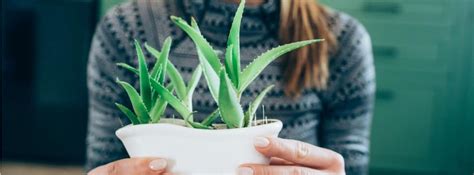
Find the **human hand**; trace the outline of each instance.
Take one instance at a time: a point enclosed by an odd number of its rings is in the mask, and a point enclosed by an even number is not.
[[[344,160],[341,155],[333,151],[306,143],[294,140],[266,137],[257,137],[254,143],[256,150],[266,156],[271,158],[270,165],[248,164],[241,165],[238,171],[238,175],[308,175],[313,174],[336,175],[345,175],[344,164]]]
[[[166,169],[167,164],[166,160],[157,158],[126,158],[128,159],[123,159],[115,161],[110,163],[96,168],[90,171],[87,175],[163,175],[167,174]]]

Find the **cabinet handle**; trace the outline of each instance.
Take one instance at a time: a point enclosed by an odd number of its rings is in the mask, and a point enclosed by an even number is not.
[[[363,11],[370,13],[380,13],[397,14],[401,13],[402,8],[401,4],[393,2],[365,2],[363,5]]]
[[[381,57],[393,59],[398,57],[398,49],[394,47],[388,46],[374,46],[374,55],[377,57]]]
[[[389,90],[377,90],[376,93],[376,98],[380,100],[382,100],[389,101],[394,99],[395,97],[395,95],[393,91]]]

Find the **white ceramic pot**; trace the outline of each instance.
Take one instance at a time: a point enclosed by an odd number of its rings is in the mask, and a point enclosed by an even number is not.
[[[246,128],[211,130],[207,130],[188,128],[182,126],[183,122],[175,120],[162,119],[162,123],[156,124],[130,125],[124,127],[116,131],[116,135],[121,139],[130,157],[158,157],[168,159],[168,170],[176,174],[194,174],[235,174],[240,164],[247,163],[268,164],[270,160],[256,151],[253,145],[254,138],[258,136],[277,136],[282,128],[282,122],[278,120],[271,120],[266,124]]]

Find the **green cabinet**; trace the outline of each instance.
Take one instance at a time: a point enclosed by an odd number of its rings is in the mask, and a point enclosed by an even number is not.
[[[371,152],[371,174],[472,174],[472,160],[474,156],[473,134],[466,133],[472,133],[474,100],[473,92],[471,84],[470,97],[466,95],[470,77],[469,69],[473,68],[469,54],[472,47],[465,47],[472,44],[470,40],[474,26],[466,25],[473,23],[469,15],[474,9],[472,2],[467,0],[320,0],[331,7],[345,12],[353,16],[363,23],[372,37],[377,76],[377,96],[372,129]],[[466,101],[470,101],[467,105],[463,105]]]

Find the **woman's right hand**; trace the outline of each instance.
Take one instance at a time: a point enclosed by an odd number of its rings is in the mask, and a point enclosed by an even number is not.
[[[158,158],[126,158],[128,159],[123,159],[115,161],[110,163],[96,168],[90,171],[87,175],[161,175],[166,173],[166,168],[167,164],[166,160]]]

